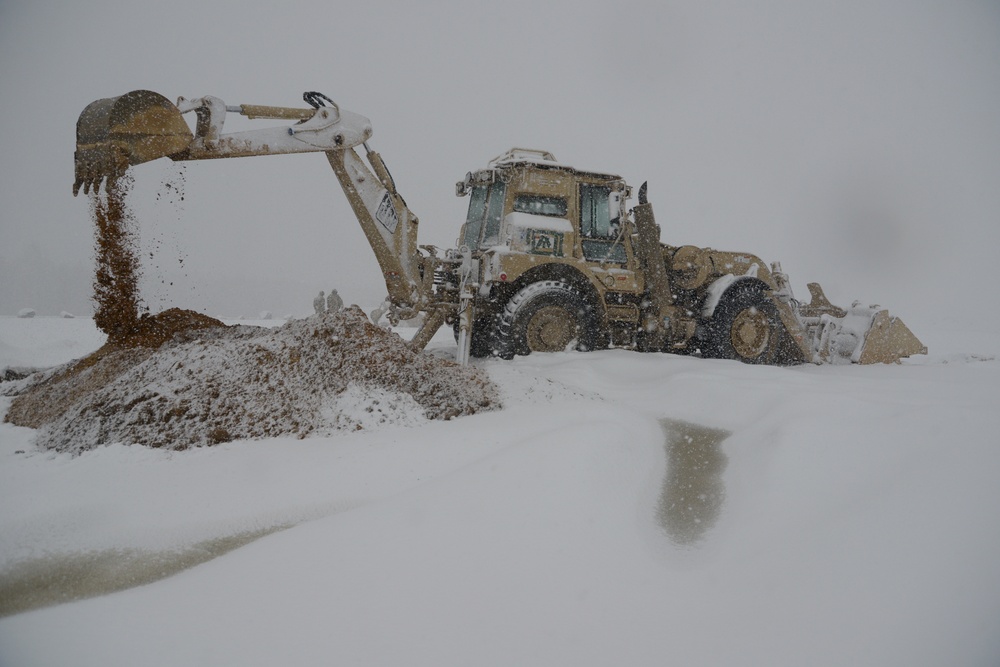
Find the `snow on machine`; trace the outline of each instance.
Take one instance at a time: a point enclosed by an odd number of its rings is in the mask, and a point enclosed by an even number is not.
[[[389,292],[383,310],[393,324],[425,315],[410,344],[421,350],[442,325],[453,325],[458,343],[458,362],[466,363],[470,355],[509,358],[530,353],[614,347],[690,354],[761,364],[824,363],[890,363],[927,350],[903,322],[877,306],[840,308],[830,303],[817,283],[810,283],[810,303],[797,302],[779,263],[768,265],[754,254],[663,243],[643,183],[635,207],[627,206],[634,190],[618,175],[573,169],[543,150],[512,149],[456,184],[457,195],[470,197],[467,219],[460,229],[458,247],[445,250],[417,243],[418,220],[398,192],[381,156],[367,145],[373,129],[368,118],[341,109],[327,96],[309,91],[302,96],[310,108],[228,105],[213,96],[173,102],[155,92],[140,90],[89,104],[78,119],[74,193],[94,191],[122,176],[129,167],[163,157],[178,161],[324,151],[374,252]],[[222,133],[228,113],[289,122],[261,129]],[[182,115],[194,112],[193,131]]]

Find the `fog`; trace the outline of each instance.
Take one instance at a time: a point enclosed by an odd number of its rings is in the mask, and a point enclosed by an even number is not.
[[[987,0],[793,2],[604,2],[502,3],[287,2],[280,5],[206,1],[61,3],[2,0],[0,15],[0,316],[31,306],[40,314],[89,313],[93,234],[86,197],[71,197],[76,118],[89,102],[144,87],[172,98],[214,95],[230,103],[299,106],[303,90],[318,90],[373,122],[371,146],[382,154],[411,209],[421,218],[420,242],[451,247],[463,218],[466,200],[454,197],[454,182],[512,146],[544,148],[574,166],[619,173],[636,186],[647,180],[664,242],[746,251],[783,263],[799,296],[806,296],[805,282],[820,281],[834,302],[880,303],[905,319],[919,336],[919,323],[952,317],[1000,328],[993,282],[1000,218],[1000,6]],[[322,153],[175,165],[166,159],[136,168],[133,202],[139,221],[144,264],[143,299],[152,311],[176,305],[226,317],[308,313],[315,293],[337,287],[347,303],[375,304],[386,292],[372,253]],[[227,130],[251,126],[228,117]],[[165,185],[183,185],[183,202]]]

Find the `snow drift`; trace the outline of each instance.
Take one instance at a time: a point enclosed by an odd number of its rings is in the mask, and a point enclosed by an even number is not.
[[[72,455],[36,449],[33,430],[0,423],[0,601],[0,664],[29,666],[357,664],[366,665],[738,665],[860,667],[1000,664],[1000,523],[999,449],[1000,332],[972,331],[949,321],[925,328],[933,354],[896,365],[757,367],[734,362],[612,350],[475,361],[497,385],[505,408],[459,419],[312,436],[239,441],[181,451],[114,445]],[[51,344],[89,321],[0,319],[0,364],[35,366],[52,355]],[[454,354],[451,331],[440,331],[430,354]],[[30,344],[14,332],[36,332]]]

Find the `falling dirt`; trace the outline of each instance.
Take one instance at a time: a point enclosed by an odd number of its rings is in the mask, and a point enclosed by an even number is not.
[[[103,198],[96,188],[91,194],[92,209],[95,226],[95,258],[96,264],[93,299],[95,303],[94,321],[99,330],[107,334],[109,343],[116,345],[124,344],[129,336],[134,333],[138,324],[140,307],[139,289],[140,267],[134,219],[125,202],[132,184],[131,177],[124,176],[113,179],[109,177]]]
[[[143,302],[151,307],[156,306],[161,309],[180,293],[190,293],[193,297],[198,291],[198,285],[192,282],[186,266],[187,254],[177,230],[182,223],[186,188],[186,172],[184,163],[170,163],[171,169],[164,177],[155,194],[156,205],[161,212],[156,216],[166,224],[154,224],[143,242],[143,281],[144,287]]]
[[[127,202],[133,183],[131,175],[127,173],[117,178],[109,177],[102,196],[96,189],[91,192],[91,206],[95,227],[95,268],[93,300],[95,304],[94,324],[108,336],[107,343],[114,348],[157,348],[177,334],[182,332],[216,326],[225,326],[219,320],[188,310],[172,308],[154,315],[142,312],[142,301],[139,284],[142,276],[139,245],[136,220]],[[176,183],[166,183],[167,192],[176,192],[178,198],[183,199],[183,176]]]

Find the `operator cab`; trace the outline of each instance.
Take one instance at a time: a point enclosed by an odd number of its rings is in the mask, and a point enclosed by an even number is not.
[[[631,193],[623,179],[613,175],[579,171],[560,163],[547,151],[515,148],[492,160],[488,168],[468,173],[463,181],[456,183],[456,195],[470,197],[467,219],[460,232],[459,245],[481,252],[500,245],[533,254],[582,256],[588,261],[624,264],[628,261],[623,223],[626,217],[625,203]]]

